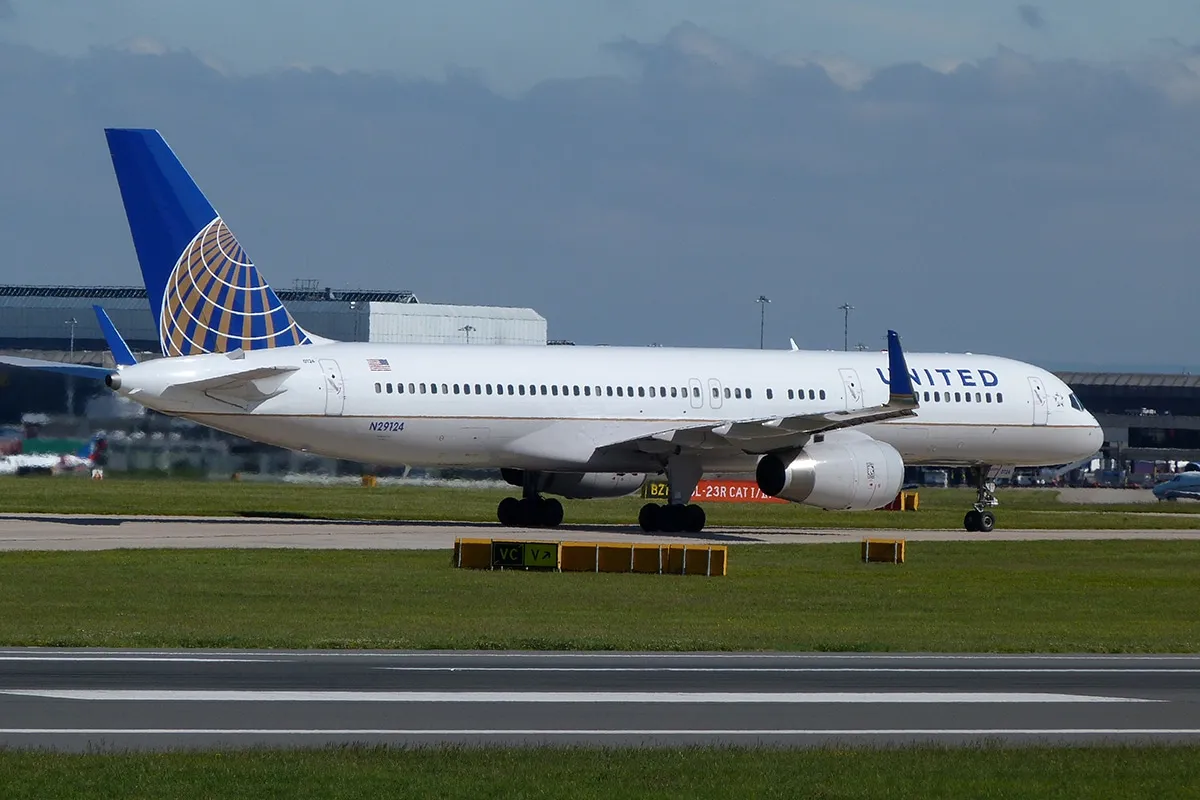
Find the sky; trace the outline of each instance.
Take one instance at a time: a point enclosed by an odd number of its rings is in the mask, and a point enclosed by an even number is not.
[[[404,3],[210,0],[202,6],[157,0],[0,0],[0,242],[0,283],[141,283],[100,129],[110,125],[159,127],[273,285],[311,278],[329,286],[411,289],[424,301],[531,306],[548,318],[551,337],[590,343],[758,347],[760,296],[765,293],[767,345],[841,349],[843,303],[851,303],[850,343],[882,348],[887,327],[899,330],[909,350],[992,352],[1059,368],[1196,370],[1194,279],[1200,229],[1200,3],[1147,2],[1133,8],[1107,1],[1030,4],[828,2],[617,0]]]

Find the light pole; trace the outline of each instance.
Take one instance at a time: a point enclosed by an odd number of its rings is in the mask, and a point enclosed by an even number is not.
[[[466,336],[466,343],[470,345],[470,334],[477,329],[469,324],[463,326],[460,330],[464,332]]]
[[[760,350],[764,348],[765,312],[765,305],[771,302],[765,295],[761,295],[757,298],[756,302],[760,304]]]
[[[73,375],[67,375],[67,411],[69,415],[74,415],[74,402],[73,379]],[[73,363],[73,358],[75,335],[75,328],[78,323],[77,319],[73,317],[63,322],[70,327],[70,340],[69,349],[72,357],[70,359]]]
[[[844,311],[844,350],[848,352],[848,320],[849,312],[855,308],[848,303],[844,303],[837,308]]]

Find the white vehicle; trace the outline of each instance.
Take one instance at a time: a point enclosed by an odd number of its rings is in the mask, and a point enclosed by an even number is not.
[[[56,454],[26,454],[0,455],[0,475],[71,474],[102,468],[97,462],[100,455],[107,448],[104,436],[96,435],[76,453]]]
[[[963,518],[967,530],[992,530],[994,499],[987,469],[1003,465],[1040,466],[1074,462],[1098,451],[1102,429],[1061,380],[1036,366],[998,357],[964,354],[904,354],[893,331],[887,353],[608,347],[397,345],[334,342],[308,333],[293,319],[157,131],[118,129],[105,132],[165,357],[137,365],[100,309],[101,322],[119,366],[115,372],[89,368],[119,393],[153,409],[261,442],[305,452],[382,465],[495,467],[523,492],[500,503],[497,517],[506,525],[553,527],[563,521],[562,505],[542,493],[572,498],[615,496],[636,492],[647,473],[666,473],[670,503],[645,505],[638,519],[644,530],[700,531],[705,511],[688,501],[704,472],[752,471],[765,494],[830,509],[873,509],[890,503],[902,485],[905,464],[980,466],[977,504]]]

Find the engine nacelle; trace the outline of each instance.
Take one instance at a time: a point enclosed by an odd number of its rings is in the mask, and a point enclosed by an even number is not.
[[[619,497],[631,494],[639,490],[645,481],[645,475],[641,473],[589,473],[567,472],[537,472],[537,491],[572,499],[586,499]],[[504,468],[500,471],[504,480],[513,486],[524,487],[525,470]]]
[[[835,431],[815,438],[791,460],[773,454],[765,456],[758,463],[756,477],[759,488],[766,494],[790,501],[832,510],[869,510],[879,508],[894,500],[904,482],[904,460],[892,446],[855,431]]]

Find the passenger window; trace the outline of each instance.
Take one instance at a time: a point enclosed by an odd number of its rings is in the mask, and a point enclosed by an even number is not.
[[[541,395],[545,396],[548,393],[546,385],[541,385],[540,387],[540,391]]]
[[[522,385],[518,385],[519,395],[524,396],[526,393],[526,389],[525,385],[521,384]]]
[[[510,396],[511,395],[515,394],[513,385],[509,384],[507,387],[507,392]]]
[[[767,399],[773,399],[773,390],[769,388],[766,391],[766,395]]]
[[[425,394],[426,392],[426,384],[424,383],[420,383],[419,385],[420,393]]]
[[[727,386],[724,390],[724,395],[727,400],[731,397],[731,391]]]
[[[666,388],[661,386],[659,388],[659,393],[660,397],[664,397],[664,399],[667,395]]]
[[[740,386],[739,388],[735,388],[734,393],[736,399],[741,399],[742,395]]]
[[[964,398],[965,402],[970,403],[972,400],[971,394],[970,392],[966,392],[965,394],[964,392]]]
[[[598,396],[598,397],[602,395],[602,389],[600,386],[596,386],[595,389],[595,395]]]
[[[551,385],[551,393],[554,397],[558,395],[558,386],[556,385]]]
[[[608,386],[606,390],[606,393],[608,397],[610,397],[614,396],[614,390],[612,386]]]
[[[587,396],[591,396],[591,387],[590,385],[586,385],[583,387],[584,391],[584,395]]]
[[[447,394],[448,392],[448,386],[445,382],[441,385],[441,389],[443,394]]]
[[[377,382],[377,383],[374,384],[376,393],[382,393],[382,388],[381,384]]]
[[[569,387],[563,384],[562,388],[562,392],[561,392],[563,396],[568,396],[569,394]]]
[[[643,387],[639,386],[637,390],[639,398],[640,397],[645,397],[645,387]]]
[[[490,396],[493,392],[493,385],[489,383],[484,385],[486,394]]]
[[[475,384],[475,394],[479,395],[483,393],[481,384]]]
[[[464,384],[463,387],[463,393],[468,395],[472,393],[471,390],[471,385],[469,384]]]
[[[656,397],[656,388],[652,386],[650,387],[649,388],[649,396],[653,398],[654,397]]]
[[[789,388],[788,393],[788,399],[790,400],[794,399],[794,390]]]
[[[987,403],[991,403],[992,401],[992,394],[990,393],[985,393],[985,399]]]
[[[623,387],[618,386],[617,388],[616,386],[616,392],[618,397],[622,397],[624,396],[623,391]]]
[[[700,389],[697,387],[692,387],[692,391],[693,397],[698,398],[701,396],[700,393]]]
[[[998,403],[1002,403],[1003,401],[1003,397],[1002,393],[998,392],[996,394],[996,402]]]
[[[940,402],[940,393],[936,390],[933,395],[934,402]]]
[[[634,396],[633,387],[629,386],[625,388],[627,388],[627,392],[629,397],[633,397]]]
[[[752,399],[752,395],[750,387],[745,390],[745,395],[746,399]]]
[[[924,393],[924,401],[929,403],[930,399],[930,394],[927,390]]]
[[[720,395],[719,391],[716,387],[712,387],[712,394],[713,398],[715,398],[719,399]]]
[[[673,386],[670,391],[670,395],[673,399],[677,397],[677,388]]]
[[[453,384],[453,393],[456,395],[460,394],[460,384],[455,383],[457,384]]]
[[[580,394],[580,388],[577,384],[572,387],[573,391],[573,395],[575,396],[579,396]]]
[[[954,394],[955,402],[961,402],[961,393],[959,392],[955,392]]]
[[[975,402],[977,403],[981,402],[981,393],[977,392],[975,394]]]
[[[824,400],[825,398],[826,400],[826,394],[825,390],[821,389],[819,393],[820,399]],[[811,399],[812,392],[810,389],[810,397]]]
[[[414,383],[409,382],[408,387],[408,391],[410,394],[415,393],[416,389]]]

